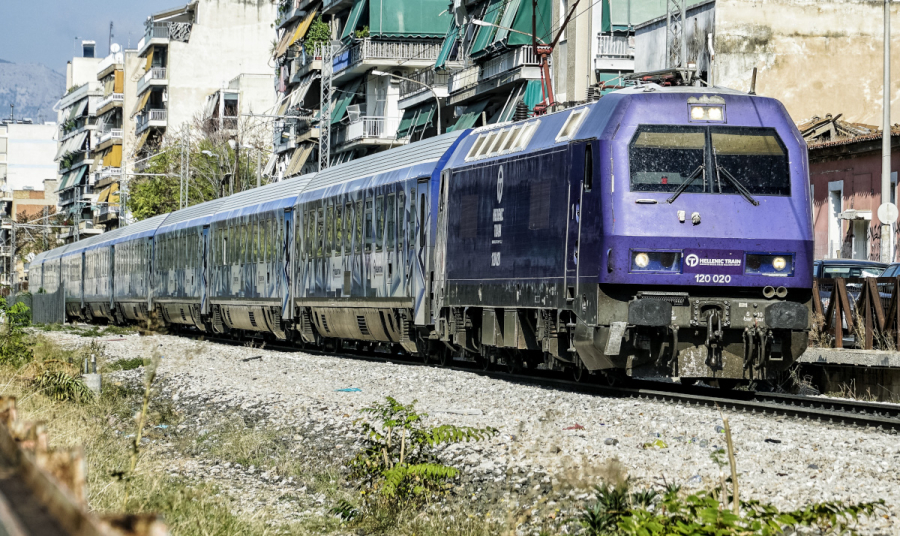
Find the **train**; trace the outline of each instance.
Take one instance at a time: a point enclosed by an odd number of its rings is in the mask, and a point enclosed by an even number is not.
[[[39,292],[64,294],[66,320],[121,323],[156,322],[213,336],[266,338],[328,349],[356,348],[399,353],[442,364],[458,359],[516,371],[570,371],[575,379],[656,376],[724,386],[770,380],[787,370],[806,349],[811,325],[813,242],[806,144],[780,101],[724,88],[647,84],[614,91],[595,101],[519,121],[455,131],[138,222],[37,255],[29,265],[29,284]]]

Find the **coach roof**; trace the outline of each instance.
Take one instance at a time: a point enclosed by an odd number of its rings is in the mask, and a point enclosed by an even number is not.
[[[295,206],[297,197],[314,175],[307,174],[238,193],[223,199],[211,221],[215,222],[235,217],[272,211]]]

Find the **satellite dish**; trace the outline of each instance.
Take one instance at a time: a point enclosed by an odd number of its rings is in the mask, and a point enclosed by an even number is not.
[[[113,54],[120,52],[121,48],[119,44],[115,43],[114,43],[110,45],[110,52]]]

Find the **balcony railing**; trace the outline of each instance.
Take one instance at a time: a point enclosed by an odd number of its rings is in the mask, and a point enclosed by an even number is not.
[[[445,73],[437,73],[431,68],[425,68],[404,76],[410,80],[401,80],[399,88],[400,96],[400,100],[412,95],[424,91],[429,91],[430,88],[447,86],[450,75]]]
[[[598,35],[598,57],[617,58],[634,58],[634,38],[629,36],[607,35]]]
[[[407,60],[414,59],[418,61],[432,61],[436,60],[442,46],[442,42],[428,41],[415,41],[407,40],[395,41],[375,40],[365,38],[357,41],[352,45],[349,51],[349,60],[345,62],[342,57],[336,57],[334,63],[335,75],[349,67],[367,60]]]
[[[151,109],[141,114],[136,117],[136,130],[139,134],[151,126],[165,126],[167,119],[167,109]]]
[[[153,67],[139,80],[138,84],[137,93],[141,94],[150,82],[154,80],[166,80],[167,76],[167,69],[163,67]]]
[[[306,44],[300,50],[299,54],[292,60],[292,64],[290,68],[291,73],[290,80],[293,82],[297,82],[314,68],[314,62],[322,60],[325,44],[314,45]]]
[[[279,152],[296,147],[295,137],[298,130],[298,126],[296,121],[276,121],[273,133],[273,144],[275,152]]]
[[[399,119],[370,116],[362,116],[358,121],[345,125],[335,131],[335,144],[347,143],[363,139],[394,139],[399,125]]]
[[[450,75],[449,82],[449,92],[453,93],[464,88],[476,85],[479,79],[480,67],[478,66],[474,66],[454,72]]]
[[[124,93],[111,93],[100,100],[96,107],[97,110],[99,110],[110,104],[114,102],[124,102]]]
[[[122,139],[124,132],[122,128],[104,128],[101,132],[99,143],[103,143],[109,140],[114,139]]]
[[[169,23],[165,22],[153,22],[147,24],[144,37],[146,41],[155,38],[168,39],[170,35],[169,28]]]

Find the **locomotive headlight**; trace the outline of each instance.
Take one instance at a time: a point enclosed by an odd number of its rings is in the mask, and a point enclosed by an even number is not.
[[[692,106],[691,109],[691,118],[694,120],[700,120],[704,119],[704,108],[700,106]]]
[[[721,121],[723,117],[722,108],[718,107],[708,107],[708,116],[709,120],[714,121]]]
[[[690,117],[692,121],[724,122],[724,106],[694,105],[690,105]]]
[[[784,257],[778,256],[780,257],[775,257],[772,261],[772,266],[776,271],[780,272],[785,269],[787,265],[786,261]]]
[[[646,268],[648,265],[650,260],[648,254],[643,252],[635,254],[634,259],[634,263],[637,267],[642,268]]]
[[[750,275],[758,275],[780,277],[789,277],[793,276],[794,264],[794,255],[787,253],[776,254],[756,253],[748,253],[745,258],[744,273]]]

